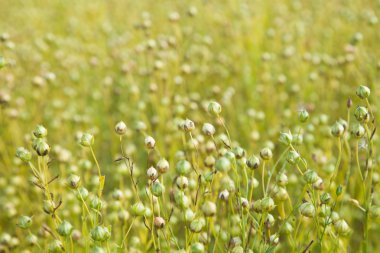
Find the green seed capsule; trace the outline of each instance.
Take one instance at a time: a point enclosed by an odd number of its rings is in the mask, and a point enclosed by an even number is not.
[[[67,178],[67,183],[69,187],[73,189],[77,189],[78,188],[80,184],[80,180],[81,180],[79,176],[73,174],[71,175]]]
[[[93,145],[94,143],[94,138],[92,134],[88,133],[84,133],[81,138],[80,141],[80,145],[82,145],[84,147],[89,147]]]
[[[369,213],[371,218],[376,219],[380,218],[380,207],[378,206],[372,205],[369,210]]]
[[[321,203],[324,204],[328,204],[331,199],[331,195],[329,193],[325,192],[320,196]]]
[[[190,173],[190,172],[192,168],[191,163],[186,160],[179,160],[181,161],[177,162],[176,167],[176,172],[181,175],[184,176]]]
[[[102,200],[97,196],[95,196],[91,198],[90,205],[91,208],[98,210],[102,209],[103,205],[104,205]]]
[[[218,158],[215,164],[215,167],[217,171],[224,172],[228,172],[231,168],[231,163],[229,159],[225,157],[221,157],[219,158]]]
[[[202,206],[201,209],[203,213],[206,217],[210,217],[215,215],[216,213],[216,207],[215,203],[214,203],[210,201],[206,201]]]
[[[18,220],[17,226],[18,226],[23,229],[27,229],[30,228],[33,222],[32,223],[32,218],[28,216],[20,216]]]
[[[311,218],[315,216],[315,210],[314,205],[308,202],[306,202],[302,204],[301,205],[299,208],[301,215],[303,215],[303,216]]]
[[[32,156],[31,152],[30,152],[26,149],[22,147],[20,147],[16,149],[16,157],[20,159],[25,162],[29,162],[31,160]]]
[[[51,214],[53,213],[55,209],[55,205],[53,201],[49,200],[44,200],[43,203],[43,209],[47,214]]]
[[[232,250],[231,253],[244,253],[244,248],[242,246],[238,245],[239,246],[235,246]]]
[[[160,159],[157,163],[156,167],[158,171],[162,174],[166,173],[169,169],[169,163],[166,159],[162,158],[163,159]]]
[[[77,189],[79,190],[76,192],[76,196],[79,201],[82,201],[82,199],[85,200],[87,199],[89,194],[88,190],[84,187],[83,186]]]
[[[33,133],[36,138],[42,138],[46,137],[48,132],[47,133],[47,129],[44,126],[40,125],[36,125],[38,126],[34,129]]]
[[[208,112],[213,115],[219,115],[221,113],[222,109],[220,104],[216,102],[210,102],[208,106]]]
[[[38,237],[36,235],[32,234],[28,234],[26,237],[26,241],[28,245],[32,246],[37,245],[38,241]]]
[[[279,141],[284,144],[287,145],[288,145],[292,144],[293,138],[292,134],[290,132],[288,133],[280,133]]]
[[[365,131],[366,132],[364,127],[360,124],[355,124],[352,128],[351,130],[351,134],[357,138],[361,138],[365,135]]]
[[[246,164],[250,169],[255,169],[259,168],[260,164],[260,159],[254,155],[251,156],[247,159]]]
[[[115,126],[115,131],[118,135],[122,136],[126,134],[127,130],[127,126],[126,125],[123,121],[119,121]]]
[[[131,211],[134,216],[141,216],[145,215],[146,208],[145,207],[143,204],[144,203],[139,202],[137,203],[136,203],[131,207]]]
[[[161,184],[157,179],[152,185],[152,194],[157,197],[163,196],[162,195],[165,190],[165,188],[163,184]]]
[[[271,149],[266,147],[267,148],[263,148],[260,152],[260,155],[263,160],[269,160],[271,159],[273,155]]]
[[[57,230],[58,234],[64,237],[66,237],[70,236],[74,229],[72,225],[68,221],[64,220],[58,227]]]
[[[243,159],[241,158],[245,157],[245,150],[243,148],[239,147],[235,147],[233,150],[233,154],[234,153],[236,158],[239,159]]]
[[[96,246],[89,252],[92,253],[106,253],[106,250],[100,247]]]
[[[274,199],[280,202],[282,202],[288,199],[288,194],[287,190],[283,187],[279,186],[276,185],[273,189],[273,195]]]
[[[103,242],[108,240],[111,236],[111,234],[107,227],[101,226],[96,226],[95,228],[91,230],[91,237],[94,241]]]
[[[306,182],[310,184],[312,184],[316,182],[319,178],[318,174],[314,171],[312,170],[308,170],[304,173],[303,177]]]
[[[357,120],[357,121],[367,123],[369,120],[370,116],[367,109],[366,108],[362,106],[358,106],[355,110],[354,115]]]
[[[48,245],[48,252],[51,253],[57,253],[64,252],[65,250],[63,245],[59,240],[55,240],[51,242]]]
[[[44,141],[39,141],[36,145],[35,150],[39,156],[46,156],[50,151],[50,146]]]
[[[287,221],[284,225],[283,231],[287,234],[291,234],[293,231],[294,230],[292,225],[288,222]]]
[[[203,244],[199,242],[196,242],[192,244],[191,247],[191,252],[194,253],[203,253],[205,252],[205,248]]]
[[[357,88],[356,93],[356,94],[359,98],[363,99],[367,99],[370,95],[370,90],[367,86],[361,85]]]
[[[346,236],[350,234],[351,232],[351,230],[349,226],[344,219],[340,219],[336,221],[334,225],[335,231],[336,231],[338,235]]]
[[[264,197],[261,201],[261,207],[263,211],[268,212],[272,211],[275,207],[275,205],[273,199],[270,197]]]
[[[308,114],[307,110],[303,109],[304,110],[300,110],[298,115],[300,122],[305,123],[309,118],[309,112]]]
[[[345,130],[344,126],[338,122],[336,122],[331,128],[331,134],[336,137],[341,137],[343,134]]]
[[[288,163],[293,165],[298,163],[299,162],[301,158],[298,152],[294,150],[290,150],[287,155],[286,159]]]
[[[201,218],[194,219],[190,224],[190,230],[194,233],[200,233],[205,225],[206,225],[205,219],[201,217]]]

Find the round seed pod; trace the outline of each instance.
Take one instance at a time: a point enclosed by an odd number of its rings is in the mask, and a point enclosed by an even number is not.
[[[165,225],[165,220],[161,217],[155,217],[154,220],[154,226],[158,229],[162,229]]]
[[[79,187],[81,179],[79,176],[73,174],[71,175],[67,178],[67,183],[69,187],[73,189],[77,189]]]
[[[48,245],[47,251],[50,253],[57,253],[64,252],[64,247],[60,240],[55,240],[51,242]]]
[[[73,227],[68,221],[64,220],[58,227],[57,230],[58,234],[64,237],[67,237],[71,235],[74,229]]]
[[[216,207],[215,203],[214,203],[210,201],[206,201],[202,206],[201,209],[203,213],[206,217],[210,217],[215,215],[216,213]]]
[[[84,133],[81,137],[80,141],[80,145],[82,145],[84,147],[89,147],[93,145],[94,143],[94,139],[93,135],[88,133]]]
[[[361,85],[357,88],[356,93],[356,94],[359,98],[363,99],[367,99],[370,95],[371,91],[370,90],[367,86]]]
[[[218,158],[215,164],[215,166],[216,170],[222,172],[226,172],[230,170],[231,168],[231,163],[229,159],[225,157],[222,157]]]
[[[18,220],[17,226],[23,229],[27,229],[30,228],[33,222],[31,217],[27,216],[20,216]]]
[[[29,162],[31,160],[32,156],[31,152],[30,152],[26,149],[22,147],[20,147],[16,149],[16,157],[20,159],[24,162]]]
[[[263,211],[268,212],[272,211],[275,207],[275,205],[273,199],[270,197],[264,197],[261,201],[261,207]]]
[[[122,136],[126,134],[127,130],[127,126],[126,125],[123,121],[119,121],[115,126],[115,131],[118,135]]]
[[[331,128],[331,134],[336,137],[341,137],[343,134],[345,130],[344,126],[342,125],[338,122],[336,122]]]
[[[362,106],[358,106],[355,110],[354,115],[357,120],[357,121],[366,123],[369,122],[370,116],[367,109],[366,108]]]
[[[315,209],[313,205],[314,204],[308,203],[310,202],[306,202],[302,204],[301,205],[299,208],[301,215],[303,215],[303,216],[311,218],[315,216]]]
[[[141,216],[145,215],[146,208],[145,207],[142,202],[138,202],[133,205],[132,205],[131,209],[131,213],[135,216]]]
[[[158,175],[157,170],[153,167],[152,166],[147,170],[146,174],[147,173],[148,178],[152,180],[156,179]]]
[[[90,234],[92,239],[95,241],[99,242],[103,242],[108,240],[111,236],[111,234],[107,227],[101,226],[97,226],[93,229],[92,229]]]
[[[186,132],[190,132],[194,130],[195,129],[195,125],[194,122],[189,119],[186,119],[183,124],[183,128]]]
[[[204,123],[202,129],[202,131],[205,135],[210,136],[214,135],[216,130],[215,131],[215,127],[212,124],[208,123]]]
[[[300,110],[298,116],[299,120],[301,121],[299,122],[305,123],[309,118],[309,112],[308,114],[307,110],[303,109],[304,110]]]
[[[162,174],[166,173],[169,169],[169,163],[165,158],[161,158],[157,163],[156,166],[157,170]]]
[[[194,253],[203,253],[205,252],[205,248],[203,244],[199,242],[196,242],[192,244],[191,247],[191,252]]]
[[[219,195],[219,199],[227,201],[229,197],[229,192],[228,190],[224,190],[220,192]]]
[[[33,135],[37,138],[42,138],[46,137],[48,132],[47,133],[47,129],[43,126],[41,125],[37,125],[33,132]]]
[[[315,171],[311,170],[307,170],[304,174],[303,176],[305,181],[310,184],[314,184],[319,178],[318,174]]]
[[[267,148],[263,148],[260,152],[260,155],[263,160],[269,160],[271,159],[273,155],[271,149],[266,147]]]
[[[39,141],[36,145],[35,150],[39,156],[46,156],[50,151],[50,146],[44,141]]]
[[[336,231],[338,235],[346,236],[350,234],[351,232],[351,230],[349,226],[346,222],[346,221],[342,219],[338,219],[334,224],[335,231]]]
[[[352,127],[351,132],[351,134],[355,137],[357,138],[361,138],[365,135],[366,131],[364,127],[360,124],[356,124]]]
[[[192,168],[191,163],[186,160],[181,160],[177,162],[176,167],[176,171],[179,175],[183,175],[184,176],[190,173],[190,172]]]
[[[260,164],[260,159],[254,155],[250,156],[246,161],[246,164],[248,168],[252,169],[256,169],[259,168]]]
[[[200,217],[195,219],[190,223],[190,227],[189,227],[192,232],[195,233],[200,233],[204,227],[206,222],[204,218]]]
[[[157,179],[152,185],[152,194],[157,197],[163,196],[161,195],[165,192],[165,188],[163,184],[161,184]]]
[[[76,193],[76,196],[79,201],[82,201],[82,199],[85,200],[87,199],[89,194],[88,190],[85,187],[81,186],[83,187],[79,187]]]
[[[215,102],[210,102],[208,106],[208,112],[213,115],[219,115],[221,113],[222,109],[221,105],[219,103]]]
[[[155,147],[155,143],[156,143],[154,138],[150,136],[147,136],[144,141],[146,148],[150,149],[154,149]]]
[[[278,185],[283,187],[287,185],[288,183],[288,178],[286,174],[284,173],[279,173],[276,177],[276,182]]]

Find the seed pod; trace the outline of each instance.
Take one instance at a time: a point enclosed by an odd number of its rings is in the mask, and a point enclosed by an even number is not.
[[[26,149],[22,147],[20,147],[16,149],[16,157],[20,159],[25,162],[29,162],[31,160],[32,156],[32,154]]]
[[[181,160],[177,162],[176,167],[176,171],[179,175],[183,175],[184,176],[190,173],[190,172],[192,168],[191,163],[186,160]]]
[[[126,124],[122,121],[119,121],[115,126],[115,132],[119,135],[121,136],[126,134],[127,128]]]
[[[89,252],[92,253],[106,253],[106,250],[98,246],[96,246]]]
[[[269,240],[271,244],[277,245],[279,242],[279,236],[276,234],[274,234],[270,236]]]
[[[35,235],[30,233],[30,234],[27,235],[25,239],[26,239],[27,244],[31,246],[37,245],[38,241],[38,237]]]
[[[146,148],[150,149],[154,149],[155,147],[155,139],[153,137],[149,136],[147,136],[144,141]]]
[[[369,122],[370,115],[369,115],[368,111],[365,107],[361,106],[358,106],[355,110],[354,115],[357,120],[357,121],[366,123]]]
[[[236,246],[232,249],[231,253],[244,253],[244,248],[242,246],[238,245]]]
[[[264,148],[260,151],[260,155],[263,160],[269,160],[271,159],[273,155],[271,149],[266,147]]]
[[[39,156],[46,156],[50,151],[50,146],[44,141],[39,141],[36,146],[35,149],[35,150]]]
[[[244,210],[245,209],[249,207],[249,203],[247,199],[245,198],[241,198],[240,200],[241,206]]]
[[[321,203],[324,204],[328,204],[331,199],[331,195],[329,193],[325,192],[320,196]]]
[[[219,158],[218,158],[215,164],[215,167],[217,171],[224,172],[228,172],[231,168],[231,163],[229,159],[225,157],[221,157]]]
[[[369,210],[369,214],[371,218],[376,219],[380,218],[380,207],[378,206],[372,205]]]
[[[176,183],[177,187],[182,190],[186,189],[188,186],[189,182],[187,177],[183,176],[179,176],[178,178],[177,176]]]
[[[152,194],[157,197],[163,196],[161,195],[165,192],[165,188],[163,184],[161,184],[157,179],[152,185]]]
[[[55,240],[53,241],[48,244],[48,250],[46,250],[50,253],[57,253],[64,252],[65,250],[63,245],[59,240]]]
[[[208,112],[213,115],[219,115],[221,113],[222,109],[220,104],[216,102],[210,102],[208,106]]]
[[[272,211],[275,207],[275,205],[273,199],[270,197],[264,197],[261,201],[261,207],[263,211],[268,212]]]
[[[352,128],[351,130],[351,134],[357,138],[361,138],[365,135],[365,131],[366,132],[364,127],[360,124],[355,124]]]
[[[158,174],[156,169],[155,168],[151,166],[147,171],[147,175],[149,179],[153,180],[157,178]]]
[[[204,123],[202,129],[202,131],[205,135],[210,136],[214,135],[215,133],[215,128],[212,124],[208,123]]]
[[[216,207],[215,203],[214,203],[210,201],[206,201],[202,206],[201,209],[203,213],[206,217],[210,217],[215,215],[216,213]]]
[[[136,203],[131,207],[131,211],[132,215],[137,216],[142,216],[144,215],[146,210],[144,209],[146,209],[144,205],[142,204],[144,203],[138,202]]]
[[[334,224],[335,231],[336,231],[338,235],[346,236],[350,234],[351,233],[351,229],[350,228],[346,222],[346,221],[342,219],[338,219]]]
[[[307,183],[312,184],[316,182],[319,178],[318,174],[314,171],[309,169],[309,170],[306,171],[303,176],[304,179]]]
[[[293,231],[294,230],[292,225],[288,222],[287,221],[284,225],[283,230],[286,234],[291,234]]]
[[[190,229],[193,233],[197,233],[201,232],[203,228],[205,225],[205,219],[201,217],[199,218],[197,218],[193,220],[190,224]]]
[[[288,133],[280,133],[279,141],[284,144],[286,145],[290,145],[292,143],[293,139],[293,137],[291,133],[290,132]]]
[[[83,133],[85,134],[82,134],[80,141],[80,145],[82,145],[84,147],[89,147],[93,145],[94,143],[94,139],[93,135],[88,133]]]
[[[53,201],[49,200],[44,200],[43,203],[43,209],[47,214],[51,214],[53,213],[55,209],[55,205]]]
[[[234,153],[236,158],[239,159],[240,159],[244,158],[246,153],[244,149],[240,147],[236,147],[234,148],[233,149],[233,153]]]
[[[93,196],[91,199],[90,203],[90,207],[97,210],[103,209],[102,208],[104,204],[102,200],[97,196]]]
[[[43,126],[41,125],[37,125],[33,132],[34,136],[37,138],[42,138],[46,137],[48,132],[47,133],[47,129]]]
[[[304,110],[300,110],[298,115],[300,122],[305,123],[309,118],[309,112],[308,114],[307,110],[303,109]]]
[[[27,229],[30,228],[33,222],[31,217],[27,216],[20,216],[18,220],[17,226],[23,229]]]
[[[303,215],[303,216],[311,218],[315,216],[315,209],[313,205],[314,204],[308,203],[310,202],[306,202],[302,204],[301,205],[299,208],[301,215]]]
[[[190,132],[194,130],[195,129],[195,125],[194,122],[189,119],[186,119],[183,123],[183,128],[186,132]]]
[[[162,229],[165,225],[165,220],[161,217],[155,217],[154,220],[154,226],[158,229]]]
[[[251,156],[247,159],[246,164],[250,169],[255,169],[259,168],[260,164],[260,159],[254,155]]]
[[[361,85],[357,88],[356,93],[356,94],[359,98],[363,99],[367,99],[370,95],[370,90],[367,86]]]
[[[179,191],[174,194],[175,203],[180,207],[178,208],[184,209],[188,208],[190,204],[190,200],[188,196],[187,197],[183,191]]]
[[[331,134],[336,137],[341,137],[343,134],[345,130],[344,126],[342,125],[338,122],[336,122],[331,128]]]
[[[199,242],[196,242],[192,244],[191,247],[191,252],[194,253],[203,253],[205,252],[205,248],[203,244]]]
[[[259,213],[262,212],[262,200],[260,199],[255,201],[252,203],[252,208],[254,211]]]
[[[299,162],[301,158],[298,152],[294,150],[290,150],[287,154],[287,155],[286,159],[288,163],[293,165],[298,163]]]
[[[193,220],[195,216],[194,212],[190,209],[186,209],[185,214],[185,220],[186,222],[190,222],[193,221]]]
[[[286,174],[285,173],[281,173],[277,175],[276,178],[276,182],[279,186],[283,186],[283,187],[287,185],[288,183],[288,178]]]
[[[58,226],[57,230],[58,234],[64,237],[66,237],[70,236],[73,231],[74,228],[73,227],[68,221],[65,220]]]
[[[229,197],[229,192],[228,190],[224,190],[220,192],[219,195],[219,199],[227,201]]]
[[[67,178],[67,180],[68,186],[73,189],[77,189],[78,188],[80,184],[80,180],[81,180],[79,176],[73,174],[71,175]]]
[[[82,201],[82,199],[85,200],[87,199],[89,194],[88,190],[84,187],[83,186],[79,188],[78,189],[76,193],[76,196],[79,201]]]
[[[162,174],[166,173],[169,169],[169,162],[164,158],[162,158],[157,162],[156,167],[161,174]]]
[[[94,241],[101,242],[107,241],[111,236],[111,234],[107,227],[101,226],[96,226],[95,228],[91,230],[91,237]]]
[[[204,165],[209,168],[213,167],[215,164],[215,160],[214,156],[210,155],[209,155],[205,158],[204,163]]]
[[[279,186],[276,185],[273,189],[273,195],[274,199],[280,202],[282,202],[288,199],[288,194],[287,190],[283,187]]]

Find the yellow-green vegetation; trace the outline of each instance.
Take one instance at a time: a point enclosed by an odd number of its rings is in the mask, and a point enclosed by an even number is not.
[[[376,131],[380,92],[379,29],[380,1],[351,0],[313,1],[205,0],[184,1],[124,0],[2,0],[0,7],[0,253],[26,252],[181,252],[185,253],[248,252],[376,252],[380,251],[379,140]]]

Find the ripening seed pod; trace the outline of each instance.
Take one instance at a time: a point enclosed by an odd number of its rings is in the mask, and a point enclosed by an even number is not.
[[[259,168],[260,164],[260,159],[254,155],[250,156],[246,161],[246,164],[248,168],[252,169],[256,169]]]
[[[184,176],[190,173],[190,172],[192,168],[191,163],[186,160],[181,160],[177,162],[176,167],[176,171],[179,175],[183,175]]]
[[[144,203],[138,202],[133,205],[132,204],[131,211],[132,215],[137,216],[144,216],[145,214],[146,209],[144,205],[142,204]]]
[[[367,108],[366,108],[362,106],[358,106],[355,110],[354,115],[357,120],[357,121],[361,122],[366,123],[369,121],[370,116],[368,112]]]
[[[208,106],[208,112],[213,115],[219,115],[221,113],[222,109],[220,104],[216,102],[210,102]]]
[[[282,202],[288,199],[288,194],[287,190],[283,187],[276,185],[275,185],[273,189],[273,195],[274,199],[280,202]]]
[[[331,195],[329,193],[325,192],[321,194],[320,199],[322,204],[328,204],[331,199]]]
[[[293,165],[298,163],[299,162],[301,158],[298,152],[294,150],[290,150],[287,154],[286,159],[288,163]]]
[[[210,136],[214,135],[215,133],[215,128],[212,124],[208,123],[204,123],[202,129],[202,131],[205,135]]]
[[[186,189],[188,187],[189,183],[188,178],[184,176],[179,176],[178,178],[177,176],[176,183],[177,187],[182,190]]]
[[[94,241],[101,242],[107,241],[111,236],[111,234],[108,228],[103,226],[96,226],[95,228],[91,230],[91,237]]]
[[[271,149],[266,147],[264,148],[260,151],[260,155],[263,160],[269,160],[271,159],[273,155]]]
[[[157,229],[162,229],[165,225],[165,220],[161,217],[157,216],[159,217],[155,217],[154,220],[154,225],[156,228]]]
[[[177,191],[174,196],[175,203],[180,207],[178,208],[184,209],[188,208],[190,204],[191,201],[189,197],[185,195],[186,194],[182,191]]]
[[[349,226],[346,222],[346,221],[342,219],[338,219],[334,224],[335,231],[336,231],[338,235],[346,236],[350,234],[351,232],[351,230]]]
[[[55,210],[55,205],[53,201],[51,200],[44,200],[43,203],[43,208],[44,212],[48,214],[52,214]]]
[[[292,225],[288,222],[287,221],[284,225],[283,231],[287,234],[291,234],[293,231],[294,230]]]
[[[214,216],[216,213],[216,207],[215,203],[214,203],[210,201],[205,201],[207,202],[204,202],[201,208],[202,211],[205,216],[208,217]]]
[[[150,136],[147,136],[144,141],[146,148],[150,149],[154,149],[155,147],[155,143],[156,143],[154,138]]]
[[[215,164],[215,167],[217,171],[224,172],[228,172],[231,168],[231,163],[229,159],[225,157],[221,157],[219,158],[218,158]]]
[[[301,215],[303,215],[303,216],[311,218],[315,216],[315,209],[314,205],[308,202],[306,202],[302,204],[301,205],[299,208]]]
[[[166,173],[169,169],[169,163],[165,158],[161,158],[157,163],[156,166],[157,170],[162,174]]]
[[[229,191],[225,189],[226,190],[221,191],[219,194],[219,199],[227,201],[229,197]]]
[[[191,253],[203,253],[205,252],[205,248],[203,244],[199,242],[196,242],[192,244],[191,247]]]
[[[97,210],[103,209],[102,208],[104,205],[103,201],[97,196],[93,196],[91,199],[90,203],[90,207]]]
[[[195,125],[194,122],[189,119],[186,119],[183,123],[183,128],[186,132],[190,132],[194,130],[195,129]]]
[[[194,219],[195,215],[193,211],[191,209],[187,209],[186,208],[184,217],[186,222],[190,222]]]
[[[73,189],[77,189],[79,187],[81,179],[79,176],[72,174],[67,178],[67,183],[69,187]]]
[[[365,134],[366,131],[364,127],[360,124],[356,124],[352,127],[351,132],[351,134],[357,138],[362,138]]]
[[[151,166],[147,171],[146,173],[149,179],[153,180],[157,178],[158,176],[157,170],[153,167]]]
[[[338,122],[334,122],[336,123],[331,127],[331,134],[336,137],[341,137],[343,134],[345,130],[344,126]]]
[[[190,225],[190,229],[193,233],[197,233],[201,232],[206,223],[204,218],[202,217],[198,218],[197,218],[192,221],[191,221]]]
[[[26,149],[23,147],[18,147],[16,150],[16,157],[20,159],[24,162],[29,162],[31,160],[32,156],[31,152],[30,152]]]
[[[307,170],[304,174],[303,177],[306,182],[310,184],[314,184],[319,178],[318,174],[313,170],[309,170],[311,169]]]
[[[43,138],[47,136],[47,129],[43,126],[41,125],[37,125],[33,132],[34,136],[37,138]]]
[[[23,229],[27,229],[30,228],[33,222],[31,217],[27,216],[20,216],[18,220],[17,226]]]
[[[48,244],[48,249],[46,250],[50,253],[57,253],[64,252],[65,250],[63,245],[59,240],[55,240],[53,241]]]
[[[119,121],[115,126],[115,131],[117,134],[121,136],[126,134],[127,130],[127,126],[126,125],[123,121]]]
[[[279,236],[276,234],[274,234],[270,236],[269,240],[271,244],[277,245],[279,242]]]
[[[298,115],[300,122],[305,123],[309,118],[309,112],[308,114],[307,110],[303,109],[304,110],[300,110]]]
[[[292,144],[293,138],[292,134],[290,132],[288,133],[280,133],[279,141],[284,144],[287,145],[288,145]]]
[[[288,178],[286,174],[284,173],[279,173],[276,177],[276,182],[278,185],[283,187],[287,185],[288,183]]]
[[[367,86],[361,85],[357,88],[356,93],[356,94],[359,98],[363,99],[367,99],[370,95],[370,90]]]
[[[31,246],[37,245],[38,241],[38,237],[35,235],[30,233],[30,234],[27,235],[25,239],[26,239],[27,244]]]
[[[161,184],[157,179],[152,185],[152,194],[157,197],[163,196],[161,195],[165,192],[165,188],[163,184]]]
[[[81,186],[83,187],[79,187],[76,193],[76,196],[79,201],[82,201],[83,198],[83,201],[87,199],[89,195],[89,194],[88,190],[85,187]]]
[[[369,214],[372,219],[376,219],[380,218],[380,207],[375,205],[372,205],[369,210]]]
[[[268,212],[272,211],[275,207],[275,205],[273,199],[270,197],[263,197],[265,198],[261,199],[261,207],[263,211]]]
[[[49,144],[48,144],[44,141],[39,141],[36,145],[35,149],[36,153],[40,156],[45,156],[50,152],[50,148]]]
[[[80,141],[80,145],[82,145],[84,147],[89,147],[93,145],[94,143],[94,138],[92,134],[88,133],[83,133],[85,134],[82,134]]]
[[[72,225],[68,221],[64,220],[57,228],[57,230],[58,234],[64,237],[66,237],[70,236],[74,229]]]
[[[91,249],[90,253],[106,253],[106,250],[98,246],[96,246],[92,249]]]
[[[213,167],[215,164],[215,160],[214,156],[210,155],[208,155],[204,160],[204,165],[209,168]]]

